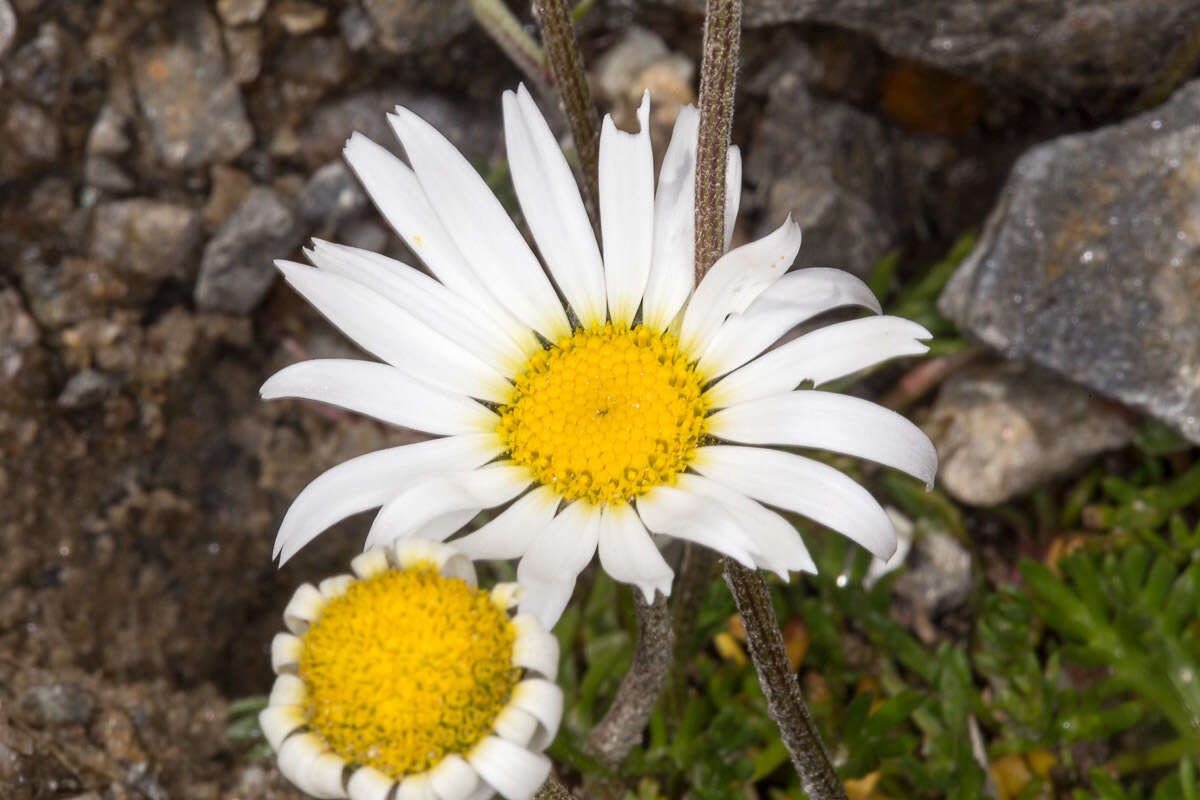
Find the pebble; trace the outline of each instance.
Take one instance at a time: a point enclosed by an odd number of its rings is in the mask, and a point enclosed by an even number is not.
[[[230,26],[238,26],[256,22],[263,16],[268,4],[268,0],[217,0],[216,8],[224,23]]]
[[[320,28],[326,23],[328,12],[324,7],[305,0],[281,0],[273,10],[274,16],[287,33],[296,36],[301,36],[312,32]]]
[[[15,14],[9,0],[0,0],[0,59],[5,56],[16,37],[17,29],[17,22]]]
[[[95,369],[85,369],[71,376],[59,394],[56,401],[60,408],[75,410],[90,408],[98,404],[116,388],[116,381],[110,376]]]
[[[300,201],[300,214],[306,222],[336,228],[341,221],[363,210],[367,204],[367,199],[350,170],[342,161],[332,161],[316,171],[305,184]]]
[[[57,727],[86,724],[91,718],[96,708],[95,698],[88,692],[75,684],[63,682],[29,688],[18,701],[18,710],[23,718],[31,724],[41,727]]]
[[[85,150],[89,155],[104,156],[119,156],[129,151],[131,143],[128,133],[129,119],[111,104],[106,104],[101,109],[89,132]]]
[[[156,282],[168,279],[188,280],[194,265],[194,256],[202,235],[200,213],[188,206],[147,197],[98,204],[94,212],[90,252],[93,258],[118,266],[124,272]]]

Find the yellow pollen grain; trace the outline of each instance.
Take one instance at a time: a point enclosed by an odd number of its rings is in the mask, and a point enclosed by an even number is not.
[[[702,397],[703,379],[680,350],[676,336],[656,333],[641,325],[631,329],[607,325],[578,330],[530,358],[516,378],[509,402],[501,408],[498,432],[513,461],[529,467],[538,481],[570,500],[585,499],[593,503],[626,502],[658,485],[670,484],[688,464],[705,429],[706,402]]]
[[[434,567],[389,571],[353,583],[345,594],[329,602],[304,637],[298,673],[307,688],[307,722],[335,753],[349,762],[371,766],[396,779],[434,767],[446,754],[464,753],[484,737],[507,702],[521,672],[511,665],[515,631],[507,615],[491,601],[488,593],[468,586],[463,580],[443,577]]]

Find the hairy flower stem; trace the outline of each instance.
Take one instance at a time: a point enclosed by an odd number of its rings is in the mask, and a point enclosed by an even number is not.
[[[672,622],[665,597],[657,591],[653,603],[647,604],[639,589],[632,589],[637,619],[637,641],[632,663],[619,688],[615,699],[603,718],[593,729],[585,745],[586,752],[608,767],[615,769],[639,740],[662,691],[670,666],[674,637]]]
[[[727,154],[732,124],[742,16],[742,0],[707,0],[703,40],[699,103],[700,114],[695,189],[695,268],[697,285],[712,265],[722,254],[724,239],[725,182]]]
[[[475,20],[510,59],[541,92],[546,92],[549,85],[549,75],[546,54],[541,46],[525,29],[503,0],[468,0],[467,4]]]
[[[552,774],[534,796],[535,800],[572,800],[572,794]]]
[[[747,645],[766,699],[768,713],[780,730],[782,740],[799,775],[802,788],[811,800],[846,800],[845,788],[836,774],[803,698],[798,680],[787,658],[782,636],[776,620],[768,590],[759,570],[749,570],[730,559],[724,558],[724,578],[732,594],[746,632]]]
[[[569,123],[584,178],[586,203],[594,226],[598,218],[598,155],[600,128],[599,117],[591,98],[582,56],[573,30],[569,11],[564,0],[534,0],[534,14],[540,29],[550,69]]]

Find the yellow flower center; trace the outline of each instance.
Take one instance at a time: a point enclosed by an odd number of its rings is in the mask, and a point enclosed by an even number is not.
[[[307,722],[335,753],[352,763],[372,766],[393,778],[428,770],[448,754],[466,752],[487,734],[521,674],[511,663],[515,632],[509,618],[485,593],[458,579],[447,578],[431,567],[405,570],[389,570],[351,584],[347,592],[327,604],[304,637],[298,674],[307,687]]]
[[[501,408],[498,431],[514,462],[530,467],[537,480],[569,500],[584,499],[594,503],[626,502],[658,485],[668,484],[687,466],[704,431],[707,404],[701,395],[704,381],[679,348],[677,337],[653,332],[641,325],[631,329],[609,325],[577,330],[532,357],[516,377],[509,403]]]

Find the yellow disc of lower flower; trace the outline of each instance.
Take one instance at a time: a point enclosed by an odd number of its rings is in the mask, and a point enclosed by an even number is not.
[[[499,433],[514,462],[529,467],[537,480],[570,500],[586,499],[594,503],[626,502],[654,487],[668,483],[686,467],[705,429],[706,403],[702,397],[703,379],[682,353],[674,336],[656,333],[640,325],[632,330],[610,324],[579,330],[534,355],[515,379],[510,401],[500,409]]]
[[[307,689],[308,723],[335,753],[350,762],[371,766],[394,778],[427,770],[451,753],[465,753],[487,734],[521,674],[511,665],[515,631],[507,615],[483,592],[458,579],[445,577],[433,568],[386,571],[352,584],[344,595],[329,601],[302,640],[299,674]]]

